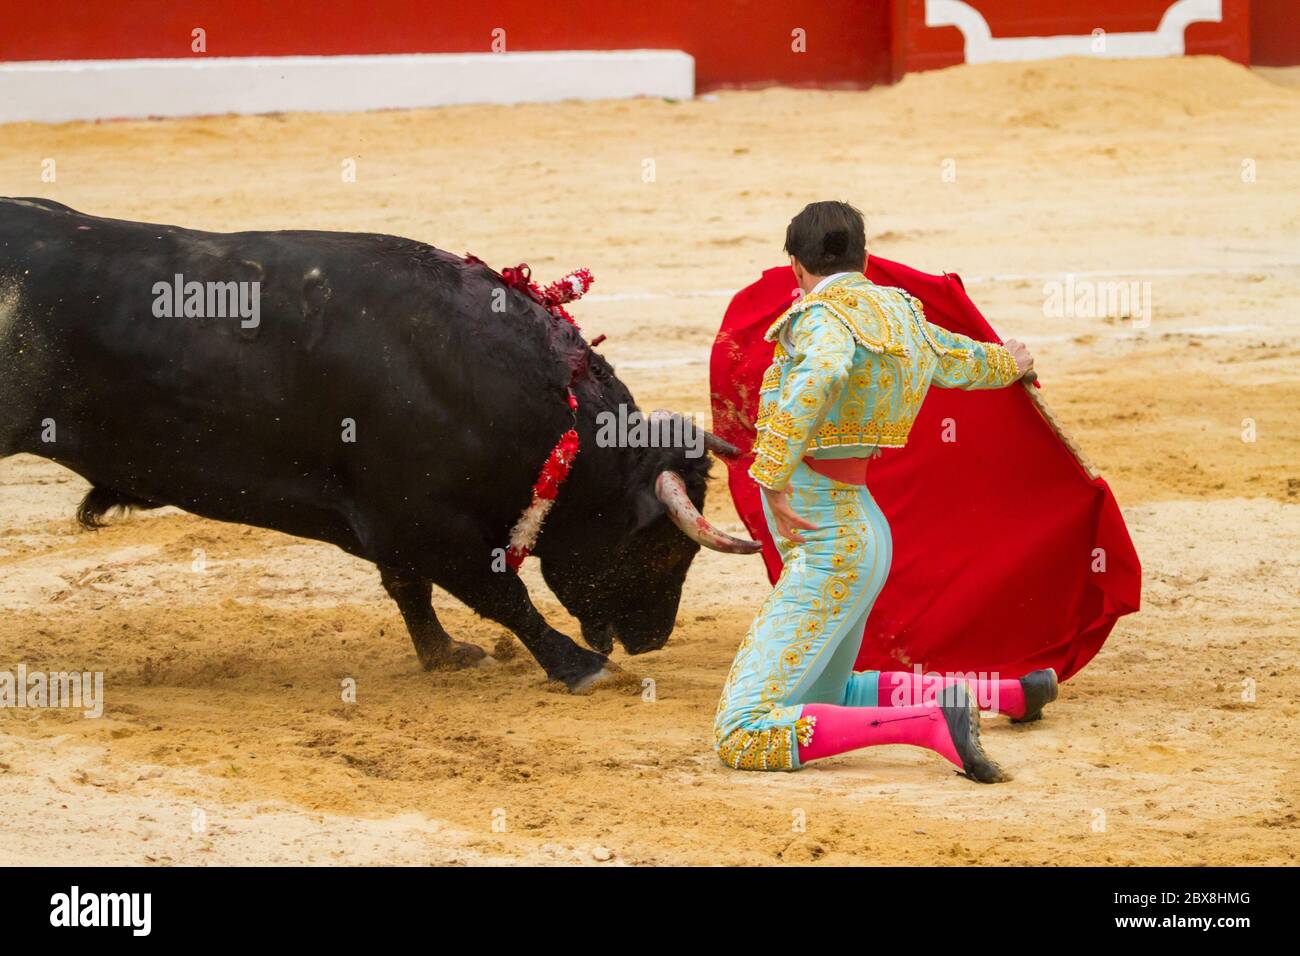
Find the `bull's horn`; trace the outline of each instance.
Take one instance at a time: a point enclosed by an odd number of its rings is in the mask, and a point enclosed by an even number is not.
[[[704,547],[720,552],[736,554],[752,554],[761,550],[761,543],[734,537],[713,527],[698,511],[689,498],[684,481],[678,473],[671,471],[662,471],[656,479],[655,489],[657,498],[665,504],[669,518],[684,534]]]
[[[705,431],[705,447],[710,451],[723,457],[734,458],[740,456],[740,450],[734,445],[722,439],[709,431]]]
[[[704,435],[704,447],[709,451],[720,456],[732,458],[739,456],[740,452],[737,447],[706,430],[701,429]],[[658,409],[651,412],[649,420],[653,423],[677,417],[677,413],[662,409]],[[689,423],[694,427],[693,422]]]

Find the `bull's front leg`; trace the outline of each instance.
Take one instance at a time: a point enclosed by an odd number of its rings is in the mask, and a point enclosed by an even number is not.
[[[476,645],[454,640],[440,624],[431,604],[432,583],[428,580],[404,577],[389,569],[381,568],[381,580],[387,592],[397,605],[409,632],[421,664],[425,670],[461,668],[479,663],[487,657],[486,652]]]
[[[612,679],[617,668],[603,655],[582,648],[567,636],[550,627],[532,603],[526,587],[516,574],[507,572],[484,572],[478,569],[443,567],[435,581],[480,615],[503,625],[514,633],[543,668],[550,679],[562,681],[571,692],[583,692]]]

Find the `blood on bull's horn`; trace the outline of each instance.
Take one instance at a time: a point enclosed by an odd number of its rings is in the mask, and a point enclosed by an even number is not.
[[[761,550],[761,543],[734,537],[713,527],[699,512],[689,498],[683,478],[675,471],[662,471],[657,478],[655,488],[657,498],[665,504],[669,518],[684,534],[704,547],[720,552],[736,554],[752,554]]]
[[[712,453],[725,457],[737,457],[741,453],[737,447],[706,430],[701,429],[704,436],[704,447]],[[662,409],[658,409],[651,412],[648,417],[650,422],[657,424],[664,421],[670,421],[681,416],[677,413]],[[693,422],[685,421],[684,424],[690,427],[696,427]]]

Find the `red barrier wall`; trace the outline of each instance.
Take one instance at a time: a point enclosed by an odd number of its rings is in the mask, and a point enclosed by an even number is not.
[[[614,0],[495,0],[489,3],[398,0],[233,0],[88,2],[7,0],[0,7],[0,60],[103,59],[191,56],[191,31],[197,26],[206,29],[208,56],[371,54],[430,52],[491,52],[494,28],[504,29],[507,50],[682,49],[695,57],[698,88],[775,83],[798,85],[865,86],[889,80],[890,0],[820,0],[805,5],[784,0],[664,0],[649,3]],[[806,52],[794,52],[792,32],[804,30]]]
[[[1300,65],[1300,5],[1294,0],[1251,0],[1250,21],[1251,51],[1251,61],[1260,65],[1275,66]]]
[[[962,63],[963,38],[955,27],[925,28],[924,0],[662,0],[654,4],[619,0],[494,0],[488,5],[437,0],[195,0],[184,4],[171,0],[51,0],[45,3],[8,0],[0,6],[0,60],[191,57],[191,30],[206,29],[208,56],[357,54],[491,51],[494,29],[504,29],[507,50],[679,48],[695,56],[698,88],[778,84],[861,87],[896,79],[907,71]],[[994,37],[1091,33],[1097,26],[1112,32],[1153,31],[1172,0],[967,0],[989,21]],[[1252,46],[1258,63],[1300,63],[1300,29],[1293,20],[1294,0],[1223,0],[1224,22],[1191,24],[1186,33],[1188,53],[1215,53],[1243,63],[1251,61]],[[795,30],[803,30],[805,52],[794,50]]]

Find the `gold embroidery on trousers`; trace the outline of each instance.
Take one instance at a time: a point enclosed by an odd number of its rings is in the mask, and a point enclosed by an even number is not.
[[[792,727],[776,727],[754,732],[739,729],[731,732],[717,745],[718,753],[723,762],[734,769],[757,770],[793,770],[794,741],[805,747],[811,744],[815,732],[816,716],[810,716],[797,719]]]

